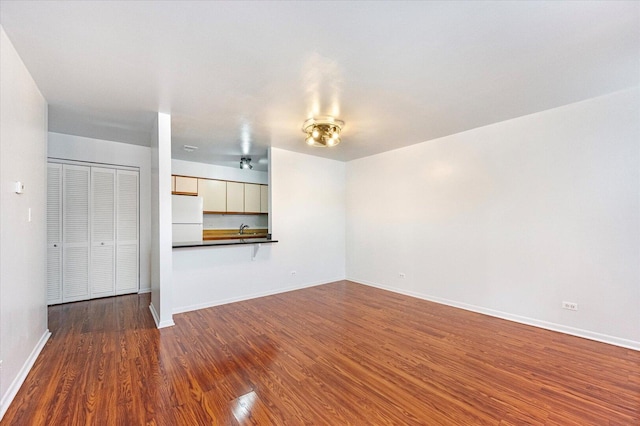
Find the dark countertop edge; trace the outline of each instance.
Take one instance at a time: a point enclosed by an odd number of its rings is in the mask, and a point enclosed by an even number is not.
[[[185,248],[204,247],[234,246],[237,245],[260,244],[264,244],[277,243],[278,240],[262,238],[249,238],[247,239],[221,240],[213,240],[203,241],[189,242],[173,244],[172,248],[175,249]]]

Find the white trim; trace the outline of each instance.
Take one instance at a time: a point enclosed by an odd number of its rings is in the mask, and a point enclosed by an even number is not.
[[[149,309],[150,310],[155,323],[157,328],[159,328],[159,317],[152,302],[151,304],[150,302]]]
[[[575,328],[559,324],[517,315],[450,300],[406,290],[399,289],[368,281],[350,278],[345,279],[361,284],[433,302],[495,317],[523,324],[592,340],[625,348],[640,351],[640,342],[603,334],[587,330]]]
[[[121,170],[136,171],[140,172],[140,166],[130,166],[119,164],[97,162],[77,160],[68,159],[52,157],[47,157],[47,162],[52,163],[59,164],[78,165],[90,167],[96,167],[109,168]]]
[[[168,327],[176,325],[173,321],[174,320],[160,322],[159,319],[159,315],[158,315],[156,310],[152,303],[150,303],[149,308],[153,317],[155,324],[158,329]]]
[[[143,288],[138,290],[137,294],[140,294],[151,293],[151,288]]]
[[[52,334],[47,328],[20,370],[16,377],[8,388],[7,391],[0,401],[0,420],[1,420],[22,385],[40,353],[51,335]]]
[[[337,278],[329,281],[324,280],[320,282],[313,282],[305,284],[281,288],[273,290],[242,296],[207,302],[198,304],[175,308],[173,310],[174,314],[182,313],[217,306],[268,296],[297,290],[326,284],[346,279],[344,278]]]

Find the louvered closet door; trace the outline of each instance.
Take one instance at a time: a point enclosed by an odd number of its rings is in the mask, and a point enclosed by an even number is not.
[[[138,191],[139,183],[139,171],[117,170],[117,215],[116,228],[117,246],[116,250],[117,256],[116,289],[117,294],[137,292],[139,287],[139,195]]]
[[[90,257],[89,236],[90,178],[90,168],[85,166],[68,165],[64,164],[63,169],[63,290],[63,302],[89,299],[89,261]]]
[[[111,169],[91,167],[91,257],[90,280],[90,297],[95,298],[115,295],[115,249],[116,183],[116,171]]]
[[[62,165],[51,163],[47,165],[48,174],[47,172],[47,303],[50,304],[62,303]]]

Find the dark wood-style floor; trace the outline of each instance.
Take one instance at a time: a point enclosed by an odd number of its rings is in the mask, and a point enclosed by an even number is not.
[[[330,425],[404,424],[499,425],[545,424],[578,425],[640,425],[640,352],[551,332],[343,281],[273,296],[176,315],[175,327],[157,330],[150,315],[148,295],[132,295],[50,307],[48,324],[53,334],[3,420],[1,424],[32,425],[131,425],[154,424],[166,425],[307,424]]]

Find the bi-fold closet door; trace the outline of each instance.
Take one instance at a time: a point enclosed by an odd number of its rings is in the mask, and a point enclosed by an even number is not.
[[[139,287],[139,171],[117,170],[116,175],[116,273],[116,285],[115,289],[116,295],[137,292]]]
[[[115,267],[116,249],[115,240],[116,200],[115,196],[116,178],[116,170],[103,168],[91,167],[91,218],[90,222],[91,240],[91,262],[89,280],[90,297],[101,297],[115,295],[115,278],[116,272]]]
[[[68,302],[135,292],[138,290],[139,277],[138,184],[138,171],[70,164],[48,163],[48,240],[47,295],[49,304]]]
[[[47,298],[48,304],[61,303],[63,299],[62,292],[62,173],[63,173],[61,164],[48,163],[47,174]]]

